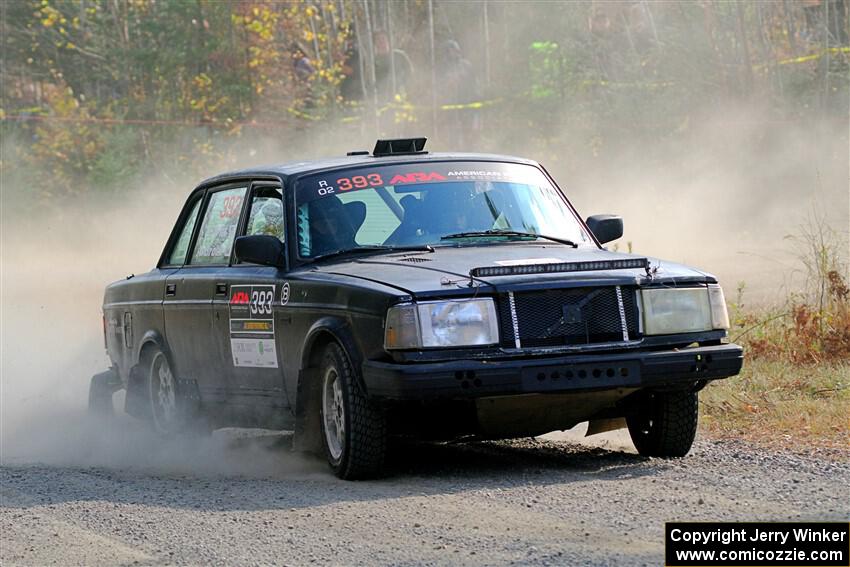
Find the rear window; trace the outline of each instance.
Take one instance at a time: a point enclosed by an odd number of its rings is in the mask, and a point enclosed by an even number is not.
[[[225,264],[229,263],[231,252],[244,198],[247,188],[242,187],[222,190],[212,193],[209,198],[190,263],[195,264]]]

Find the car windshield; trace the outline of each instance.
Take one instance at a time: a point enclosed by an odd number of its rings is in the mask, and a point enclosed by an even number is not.
[[[491,162],[422,162],[414,164],[374,166],[360,169],[327,172],[300,178],[296,190],[297,229],[299,254],[302,258],[311,258],[358,248],[458,245],[510,241],[537,240],[536,235],[575,244],[579,245],[593,243],[562,196],[539,169],[529,165]]]

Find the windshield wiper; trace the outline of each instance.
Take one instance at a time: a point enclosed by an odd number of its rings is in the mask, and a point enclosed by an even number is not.
[[[365,252],[384,251],[398,252],[399,251],[408,252],[412,251],[435,252],[434,247],[430,245],[398,246],[382,245],[367,245],[353,248],[341,249],[319,255],[312,258],[313,261],[322,260],[330,257],[334,257]]]
[[[459,238],[487,236],[506,236],[529,237],[541,238],[577,248],[578,244],[568,239],[564,239],[535,233],[518,231],[507,229],[490,229],[490,230],[463,232],[451,234],[441,237],[441,240],[457,239]]]

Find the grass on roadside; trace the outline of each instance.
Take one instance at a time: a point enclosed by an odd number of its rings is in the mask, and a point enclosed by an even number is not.
[[[746,361],[741,375],[712,383],[701,394],[701,426],[704,432],[713,437],[743,439],[778,448],[807,448],[850,449],[850,362],[798,365],[781,360],[767,360],[757,357]]]
[[[812,448],[837,449],[850,456],[850,290],[846,278],[847,270],[842,258],[842,237],[822,220],[814,216],[791,240],[798,244],[799,258],[806,269],[807,283],[802,291],[790,294],[784,305],[772,309],[750,310],[743,307],[743,282],[739,286],[737,299],[729,306],[732,323],[730,338],[744,347],[745,361],[741,375],[710,384],[701,394],[702,430],[712,436],[745,439],[773,446],[803,450]]]

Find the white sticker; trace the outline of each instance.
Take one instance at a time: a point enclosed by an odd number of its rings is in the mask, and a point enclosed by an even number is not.
[[[501,260],[495,261],[494,263],[501,266],[516,266],[529,265],[544,264],[561,263],[565,260],[554,258],[529,258],[531,259]]]
[[[232,285],[229,304],[230,310],[230,339],[233,364],[237,367],[278,368],[277,355],[275,345],[276,340],[273,309],[276,285]]]
[[[239,367],[274,368],[278,368],[277,356],[274,339],[261,339],[231,338],[231,348],[234,366]]]

